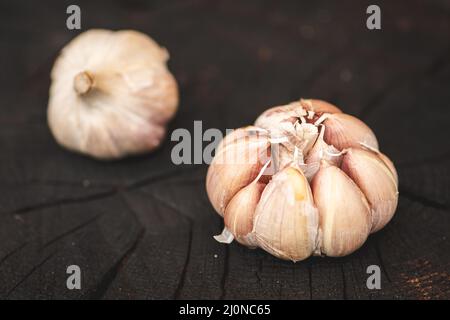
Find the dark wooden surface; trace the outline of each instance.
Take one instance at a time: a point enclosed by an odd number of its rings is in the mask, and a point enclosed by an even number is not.
[[[259,113],[268,107],[304,97],[314,97],[330,100],[368,123],[377,134],[383,151],[395,161],[400,175],[400,199],[396,216],[385,229],[371,237],[359,251],[345,258],[314,258],[295,264],[278,260],[260,250],[249,250],[235,243],[228,246],[215,242],[212,237],[221,231],[223,224],[210,205],[204,187],[206,165],[173,165],[169,159],[173,142],[168,141],[155,153],[118,162],[102,163],[65,151],[56,144],[47,128],[46,119],[50,68],[60,48],[78,33],[65,29],[67,2],[2,1],[0,5],[0,109],[0,297],[9,299],[88,298],[162,299],[181,298],[320,299],[393,298],[450,299],[450,102],[450,5],[448,1],[377,1],[382,10],[382,31],[368,31],[365,26],[367,1],[310,1],[304,2],[200,1],[137,1],[81,2],[83,30],[98,27],[117,29],[132,28],[148,33],[170,50],[170,67],[179,82],[181,93],[180,109],[168,132],[179,127],[192,130],[194,120],[203,120],[203,127],[233,128],[252,123]],[[82,270],[82,290],[66,290],[66,266],[78,264]],[[382,268],[382,290],[368,290],[366,268],[373,263]]]

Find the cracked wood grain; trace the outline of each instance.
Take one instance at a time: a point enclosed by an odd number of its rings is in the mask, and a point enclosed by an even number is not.
[[[27,273],[7,292],[6,297],[7,298],[23,283],[38,269],[53,257],[56,253],[56,252],[57,251],[53,252],[44,258],[41,262],[36,265]]]
[[[83,298],[90,300],[98,300],[103,299],[108,289],[113,282],[115,280],[123,265],[127,264],[127,259],[133,254],[141,242],[145,235],[145,231],[141,230],[132,244],[129,249],[125,251],[123,255],[119,257],[118,261],[109,269],[103,274],[99,282],[92,291],[87,293]]]
[[[233,242],[230,246],[219,245],[212,238],[224,225],[214,212],[204,191],[204,168],[185,166],[174,169],[170,162],[170,143],[166,144],[154,154],[113,163],[98,163],[62,150],[53,140],[47,128],[45,115],[52,58],[74,34],[54,27],[53,22],[58,10],[13,2],[0,23],[5,29],[13,25],[10,35],[25,41],[7,41],[0,60],[9,62],[4,69],[8,81],[3,83],[0,141],[2,151],[0,162],[0,296],[12,298],[53,299],[173,299],[390,299],[395,298],[448,299],[450,293],[449,200],[448,151],[438,147],[445,142],[448,131],[443,120],[448,114],[441,101],[448,101],[449,72],[447,38],[448,8],[437,2],[423,6],[402,2],[381,1],[380,6],[391,13],[383,18],[384,32],[369,34],[360,18],[365,5],[346,1],[335,4],[256,2],[230,3],[224,0],[214,5],[204,1],[124,5],[113,0],[106,7],[82,0],[82,9],[118,30],[132,20],[135,28],[148,32],[171,52],[170,68],[179,82],[181,95],[180,112],[170,125],[169,132],[177,128],[191,128],[193,120],[203,120],[204,128],[230,128],[250,124],[264,108],[304,96],[328,99],[346,107],[350,113],[364,115],[397,165],[400,176],[399,208],[391,223],[379,233],[371,236],[363,247],[348,257],[337,259],[315,257],[296,264],[280,261],[260,250],[250,250]],[[78,263],[85,272],[82,292],[68,292],[65,288],[65,265]],[[382,290],[371,291],[366,288],[366,267],[373,263],[382,268]],[[339,76],[345,68],[351,71],[353,80],[345,82]],[[418,115],[416,111],[424,105],[430,106],[429,113]],[[30,29],[39,17],[39,30]],[[31,22],[19,26],[13,22],[18,20]],[[421,130],[409,131],[410,123]],[[88,188],[82,182],[89,179]],[[311,32],[305,37],[305,28]]]
[[[46,242],[42,245],[42,249],[48,247],[62,239],[78,231],[83,229],[85,227],[97,221],[103,214],[98,214],[92,218],[80,224],[53,238]]]
[[[62,198],[52,202],[48,202],[40,203],[24,207],[8,212],[7,213],[14,215],[22,215],[37,210],[45,208],[49,208],[61,205],[93,201],[116,195],[119,192],[125,190],[132,190],[141,188],[153,183],[167,179],[180,174],[181,173],[185,174],[200,169],[195,167],[187,170],[176,170],[167,172],[153,176],[140,179],[136,181],[122,185],[105,185],[110,187],[109,190],[78,197],[74,197]],[[65,182],[61,181],[56,182],[54,181],[49,183],[52,185],[67,185]],[[78,186],[79,184],[72,182],[67,183],[72,186],[74,185]]]
[[[29,242],[25,242],[5,255],[0,259],[0,266],[10,257],[24,248],[28,243]]]
[[[224,260],[224,268],[222,277],[221,282],[221,291],[220,297],[219,299],[223,300],[226,296],[226,285],[225,285],[228,278],[229,270],[229,250],[228,246],[225,247]]]

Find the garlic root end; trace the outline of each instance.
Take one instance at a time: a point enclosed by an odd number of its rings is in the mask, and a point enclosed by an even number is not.
[[[74,79],[74,89],[79,95],[83,95],[90,91],[90,90],[93,86],[94,82],[94,78],[88,71],[84,71],[77,74]]]

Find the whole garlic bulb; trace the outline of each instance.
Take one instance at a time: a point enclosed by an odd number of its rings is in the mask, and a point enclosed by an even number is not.
[[[166,63],[169,57],[167,50],[161,47],[149,37],[142,33],[130,30],[116,31],[93,29],[79,35],[63,48],[52,69],[50,93],[48,108],[48,122],[51,130],[58,143],[69,149],[101,159],[115,159],[131,154],[137,154],[153,150],[160,145],[166,130],[166,125],[176,112],[178,104],[178,89],[176,81],[167,68]]]
[[[223,139],[208,170],[206,185],[208,196],[214,208],[224,218],[225,228],[221,235],[214,237],[220,242],[230,243],[234,239],[250,248],[259,247],[279,258],[295,261],[303,260],[312,255],[323,255],[337,257],[348,255],[363,245],[370,233],[378,231],[390,221],[396,209],[398,198],[398,180],[395,167],[388,157],[378,151],[378,142],[372,130],[360,120],[344,113],[337,107],[322,100],[302,100],[283,106],[274,107],[264,112],[256,121],[254,126],[237,129]]]

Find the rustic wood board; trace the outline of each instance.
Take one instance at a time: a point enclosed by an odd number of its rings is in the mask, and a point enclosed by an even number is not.
[[[207,165],[173,165],[170,160],[172,144],[169,140],[155,153],[112,163],[99,162],[65,151],[56,144],[47,128],[46,119],[50,68],[60,48],[78,33],[65,28],[67,1],[51,1],[31,3],[26,1],[2,1],[0,8],[1,51],[0,104],[0,298],[19,299],[89,299],[172,299],[328,299],[446,299],[450,298],[450,105],[450,5],[448,1],[377,1],[382,10],[382,31],[368,31],[365,26],[367,1],[266,2],[252,1],[136,1],[77,1],[82,10],[82,28],[138,29],[151,35],[171,52],[170,68],[178,79],[181,93],[180,111],[169,127],[193,129],[193,120],[202,120],[204,128],[233,128],[252,123],[258,114],[268,107],[305,97],[317,97],[334,102],[347,112],[363,118],[377,134],[383,151],[395,161],[400,175],[400,200],[396,216],[385,229],[371,237],[359,251],[342,259],[314,258],[295,264],[278,260],[260,250],[250,250],[234,243],[228,246],[215,242],[212,236],[220,232],[223,225],[209,203],[204,188]],[[78,264],[82,271],[82,290],[66,290],[66,266]],[[382,290],[368,290],[366,268],[373,263],[382,268]]]

